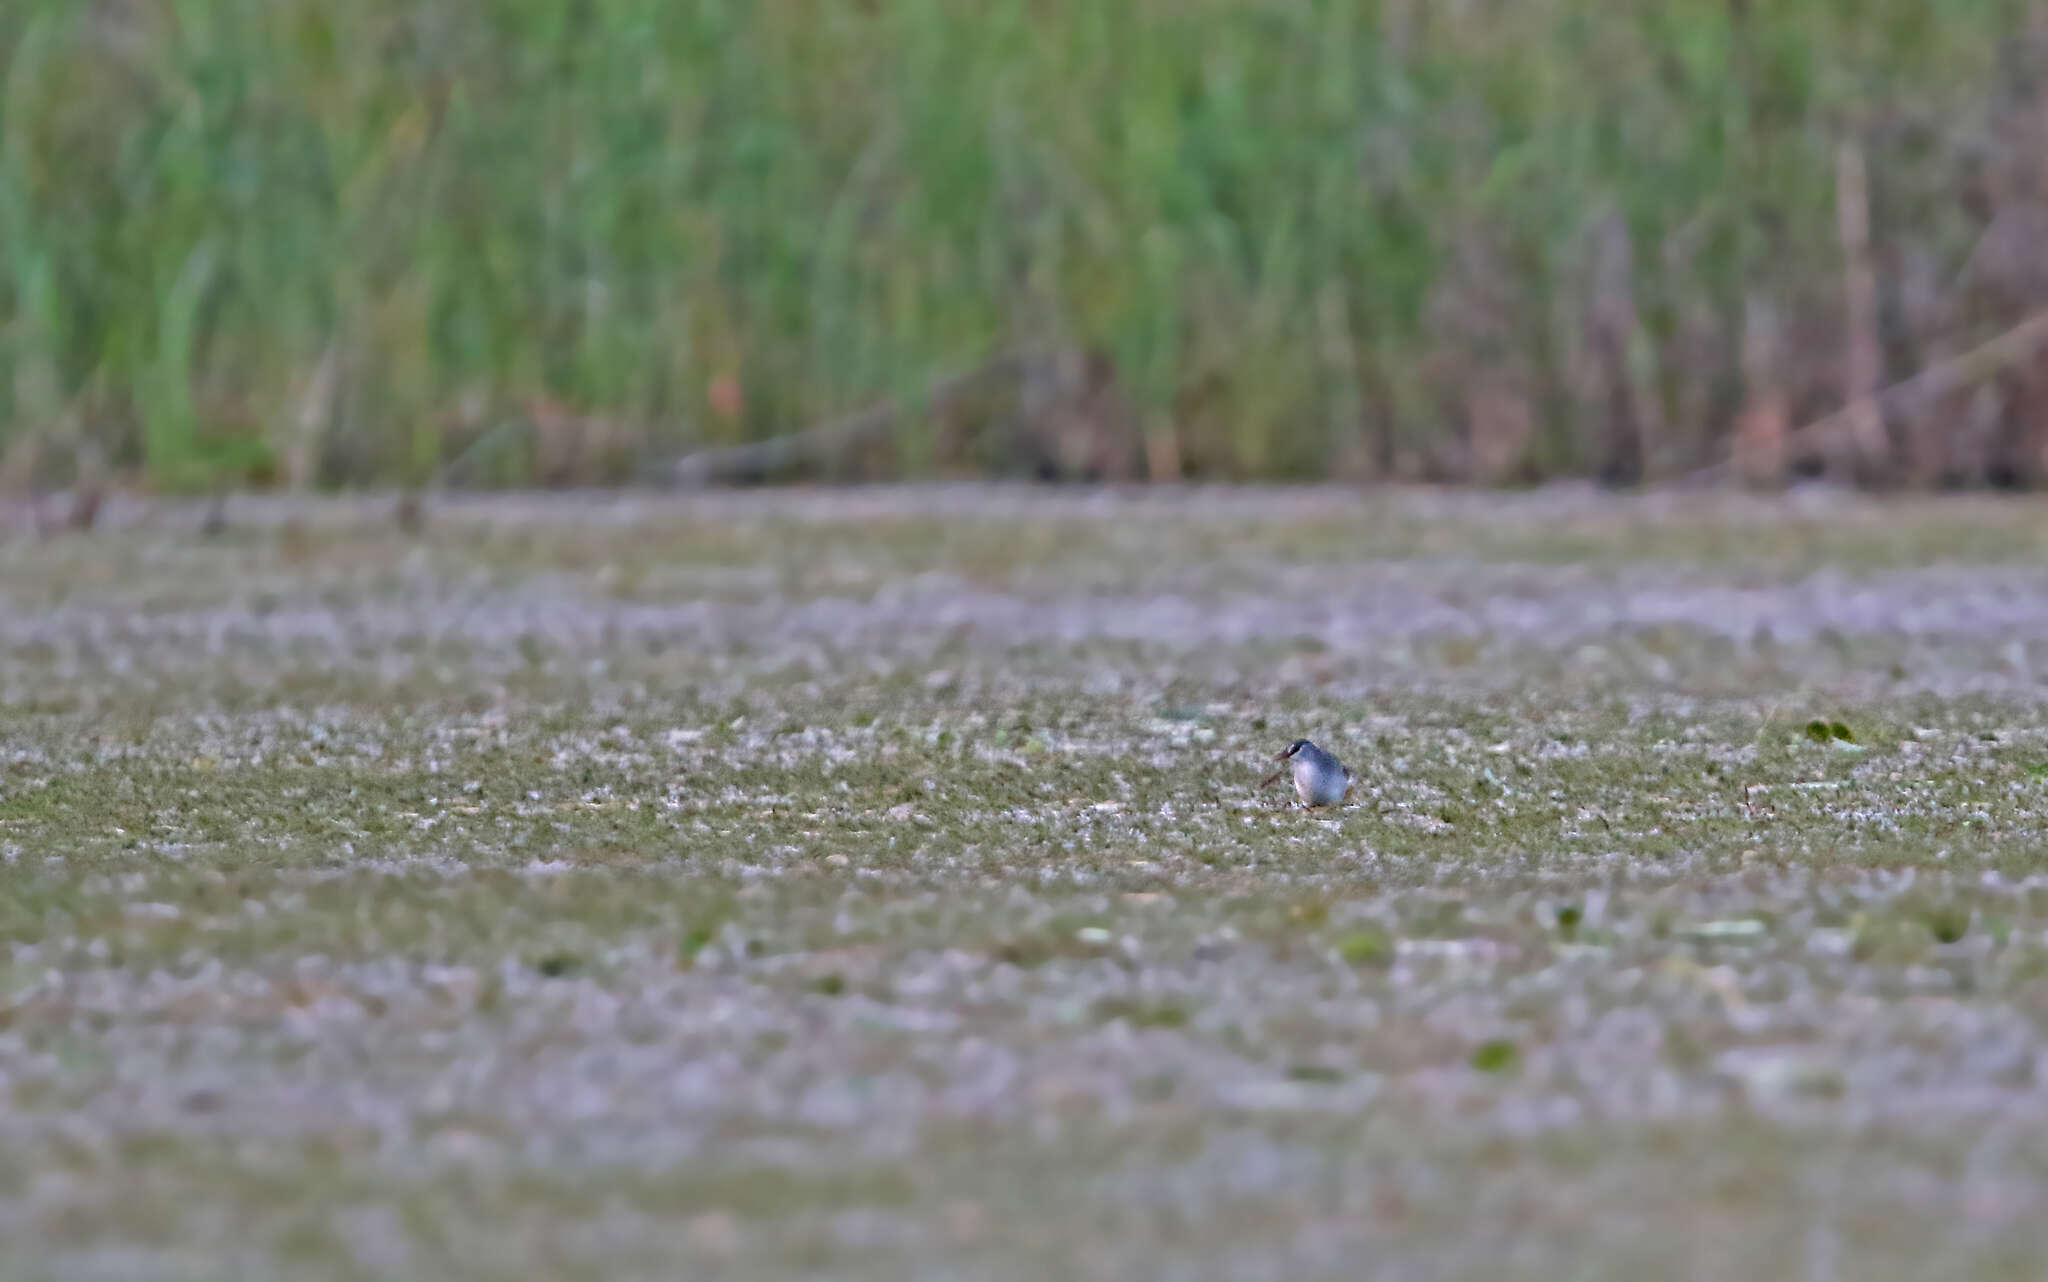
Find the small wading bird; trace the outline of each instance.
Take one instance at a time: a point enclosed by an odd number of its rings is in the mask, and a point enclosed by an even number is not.
[[[1268,787],[1291,771],[1296,791],[1303,805],[1311,808],[1337,805],[1345,799],[1353,783],[1353,775],[1337,758],[1305,739],[1297,739],[1274,759],[1289,764],[1266,779],[1260,786]]]

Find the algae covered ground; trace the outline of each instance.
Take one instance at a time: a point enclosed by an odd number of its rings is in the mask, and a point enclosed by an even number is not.
[[[2039,1278],[2048,1258],[2048,738],[2048,508],[2020,501],[1236,491],[1119,494],[943,487],[903,490],[451,499],[408,537],[383,501],[239,500],[226,533],[204,537],[198,507],[117,505],[93,535],[0,537],[0,1275],[33,1279],[690,1278],[980,1279]],[[1307,815],[1255,785],[1297,735],[1332,747],[1361,777],[1347,809]]]

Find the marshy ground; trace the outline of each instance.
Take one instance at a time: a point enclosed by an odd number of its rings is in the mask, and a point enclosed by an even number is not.
[[[199,507],[117,508],[94,535],[0,541],[0,1254],[19,1278],[1811,1278],[2040,1277],[2048,1254],[2048,508],[2030,501],[1233,491],[1117,495],[947,489],[453,500],[408,538],[381,502],[241,501],[226,535],[201,537]],[[1297,735],[1333,748],[1361,777],[1348,809],[1310,816],[1255,785]]]

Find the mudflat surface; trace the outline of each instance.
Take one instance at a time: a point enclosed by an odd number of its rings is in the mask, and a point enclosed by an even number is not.
[[[1120,494],[970,487],[451,499],[408,538],[383,500],[238,500],[225,535],[201,537],[199,508],[117,503],[99,533],[40,541],[0,519],[0,1247],[11,1275],[38,1278],[1887,1278],[2040,1276],[2048,1258],[2048,978],[2048,507],[2024,501],[1231,490]],[[1257,787],[1274,751],[1305,734],[1359,773],[1349,806],[1312,815]]]

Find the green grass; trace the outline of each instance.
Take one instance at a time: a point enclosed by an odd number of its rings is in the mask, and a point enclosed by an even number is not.
[[[1910,295],[1917,281],[1962,282],[1989,215],[2012,206],[2033,162],[2024,0],[1903,4],[1432,4],[1306,0],[794,3],[512,0],[486,5],[214,0],[92,8],[64,0],[18,0],[0,22],[0,443],[92,441],[163,489],[245,481],[417,483],[457,456],[480,483],[613,479],[689,447],[773,436],[927,382],[1016,345],[1073,343],[1100,355],[1126,407],[1110,421],[1109,468],[1214,477],[1585,474],[1612,467],[1610,374],[1632,383],[1653,474],[1696,463],[1732,421],[1746,304],[1762,303],[1811,362],[1784,375],[1796,412],[1834,407],[1843,334],[1834,186],[1836,142],[1859,137],[1868,150],[1886,297]],[[1046,449],[1006,443],[1003,411],[984,406],[966,439],[912,416],[876,451],[842,465],[894,476],[1027,469]],[[1999,314],[1937,323],[1916,312],[1888,337],[1895,377],[1998,326]],[[1593,311],[1633,308],[1620,368],[1594,371]],[[1626,281],[1595,267],[1625,233]]]
[[[1854,1277],[2034,1276],[2048,1257],[2037,1066],[2048,1041],[2048,900],[2037,885],[2048,799],[2037,514],[2021,503],[1839,501],[1822,513],[1726,498],[1661,505],[1549,493],[1502,501],[1264,490],[1104,501],[1013,490],[904,490],[623,502],[508,497],[447,505],[411,540],[364,504],[241,504],[227,536],[200,538],[196,510],[165,505],[72,539],[0,541],[0,1215],[15,1276],[877,1277],[1354,1277],[1363,1251],[1388,1269],[1444,1277],[1784,1276],[1828,1264]],[[1276,746],[1306,733],[1360,773],[1347,808],[1308,815],[1256,787]]]

